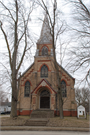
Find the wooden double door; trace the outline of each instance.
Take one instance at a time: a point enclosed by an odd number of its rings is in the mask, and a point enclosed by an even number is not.
[[[49,109],[50,107],[50,95],[49,91],[45,90],[43,90],[40,95],[40,108],[43,109]]]

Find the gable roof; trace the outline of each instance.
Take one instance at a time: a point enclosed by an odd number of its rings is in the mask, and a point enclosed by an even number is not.
[[[51,87],[50,83],[47,83],[49,82],[45,79],[42,79],[35,88],[31,93],[32,94],[39,86],[44,80],[48,86],[52,89],[52,92],[53,90],[55,94],[57,92]]]
[[[57,63],[61,69],[65,71],[67,75],[68,74],[74,81],[76,79],[72,77],[61,65],[57,62]]]
[[[85,107],[81,105],[77,107],[79,109],[83,109],[84,108],[85,110]]]
[[[68,74],[75,82],[75,78],[74,78],[61,66],[57,61],[57,63],[61,69],[65,72],[67,73],[65,74]],[[34,65],[34,61],[28,68],[19,78],[20,79],[30,68]],[[49,82],[48,81],[48,83],[49,83]]]
[[[34,66],[34,61],[23,73],[18,79],[20,79],[31,67],[32,69],[33,64]]]

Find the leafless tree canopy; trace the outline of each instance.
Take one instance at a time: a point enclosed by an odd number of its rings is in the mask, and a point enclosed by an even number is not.
[[[0,105],[2,101],[3,103],[5,101],[7,97],[7,93],[6,93],[1,90],[0,91]]]
[[[89,74],[90,70],[89,66],[90,64],[90,1],[82,0],[68,0],[71,8],[71,12],[73,21],[72,27],[71,25],[70,28],[74,34],[72,34],[72,38],[74,39],[73,46],[70,50],[70,53],[69,54],[71,58],[70,59],[69,68],[71,68],[74,72],[78,70],[79,69],[81,69],[83,73],[84,70],[86,74],[83,79],[86,79]]]
[[[29,25],[30,17],[31,14],[34,6],[34,1],[28,0],[27,1],[23,0],[24,1],[18,0],[14,0],[10,1],[4,0],[5,1],[0,1],[0,29],[2,33],[4,39],[5,39],[7,51],[6,52],[8,53],[4,54],[9,58],[7,59],[9,64],[8,64],[10,68],[8,69],[7,65],[3,65],[2,63],[3,66],[8,72],[10,76],[10,80],[12,89],[12,104],[11,113],[11,117],[13,117],[17,116],[17,94],[18,94],[17,90],[18,73],[25,57],[26,52],[28,52],[33,44],[30,33],[28,25]]]
[[[76,97],[76,101],[78,105],[83,105],[86,109],[87,112],[89,112],[89,108],[90,98],[90,90],[87,88],[82,88],[80,89],[76,88],[75,97]]]
[[[24,57],[25,52],[31,48],[31,46],[33,43],[31,40],[30,29],[28,29],[28,24],[30,20],[30,15],[33,9],[33,3],[34,5],[33,1],[32,3],[28,1],[26,5],[25,6],[25,1],[22,2],[21,0],[16,0],[18,1],[13,0],[12,2],[8,1],[9,2],[3,1],[5,2],[0,1],[0,8],[1,6],[0,13],[1,11],[0,16],[0,24],[1,30],[5,39],[6,44],[7,46],[8,52],[9,53],[5,55],[8,57],[9,56],[10,67],[12,70],[13,66],[12,68],[13,57],[15,41],[15,24],[18,24],[16,25],[17,27],[17,44],[16,48],[17,58],[16,65],[17,71],[19,70]],[[17,7],[15,6],[15,2],[17,2]],[[25,34],[27,35],[27,39],[25,39]],[[27,42],[30,45],[28,46],[27,47]]]

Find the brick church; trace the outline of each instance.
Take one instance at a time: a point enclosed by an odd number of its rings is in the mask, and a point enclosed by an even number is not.
[[[57,87],[57,82],[55,68],[53,62],[54,57],[53,56],[52,37],[51,38],[50,31],[49,22],[47,16],[45,16],[43,23],[40,37],[38,41],[37,42],[37,46],[36,53],[34,57],[34,63],[23,73],[19,79],[19,89],[17,107],[17,114],[20,115],[31,115],[33,111],[38,110],[52,110],[54,114],[55,115],[59,115],[59,101]],[[63,112],[64,116],[77,116],[76,106],[75,99],[75,93],[74,86],[75,80],[63,67],[58,64],[59,70],[59,74],[62,76],[61,81],[62,90],[63,104]]]

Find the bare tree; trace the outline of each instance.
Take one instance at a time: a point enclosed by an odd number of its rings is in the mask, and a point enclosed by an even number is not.
[[[80,105],[82,103],[82,99],[81,90],[77,88],[75,90],[75,95],[77,104]]]
[[[3,90],[2,83],[2,79],[0,77],[0,105],[2,101],[3,103],[5,101],[7,97],[7,92],[6,94]]]
[[[73,22],[72,26],[70,26],[70,29],[73,30],[74,35],[73,33],[72,36],[73,34],[72,38],[74,38],[73,46],[70,51],[70,62],[68,63],[71,63],[69,67],[69,68],[71,67],[74,72],[80,69],[81,70],[85,72],[84,77],[82,80],[83,80],[87,79],[88,84],[89,83],[88,78],[87,76],[89,76],[90,68],[90,3],[89,1],[81,0],[68,0],[71,7],[71,11]]]
[[[3,89],[2,91],[0,87],[0,105],[2,101],[3,103],[7,97],[7,93],[3,92]]]
[[[82,103],[85,108],[87,108],[88,112],[89,110],[89,106],[90,96],[90,92],[88,88],[82,88],[82,95],[83,99],[82,97]]]
[[[88,88],[82,88],[80,89],[76,88],[75,95],[77,104],[79,105],[83,105],[86,109],[87,113],[89,111],[89,107],[90,97],[90,92]]]
[[[26,53],[31,47],[32,43],[30,42],[31,40],[31,35],[30,37],[29,32],[28,25],[30,20],[30,16],[33,9],[34,3],[34,1],[28,0],[29,1],[13,0],[11,1],[0,1],[0,28],[2,33],[5,40],[8,53],[7,54],[9,62],[10,72],[11,84],[12,92],[12,96],[11,113],[11,117],[16,117],[17,115],[17,97],[18,91],[17,87],[18,77],[18,73],[22,64],[23,61]],[[8,66],[4,65],[6,69],[6,67]]]
[[[56,30],[57,24],[56,26],[57,22],[58,16],[60,12],[58,11],[57,6],[57,0],[55,0],[51,1],[52,4],[51,9],[49,10],[48,6],[48,2],[44,0],[38,0],[36,1],[38,5],[40,5],[45,12],[45,13],[47,16],[49,21],[50,29],[50,33],[52,37],[53,52],[54,59],[53,63],[54,61],[54,66],[56,73],[57,82],[58,86],[57,85],[58,92],[57,92],[59,96],[59,104],[60,118],[63,119],[63,102],[61,88],[61,75],[62,77],[61,73],[59,76],[59,66],[56,60],[56,56],[55,51],[56,47],[56,43],[59,35],[65,31],[65,28],[63,27],[64,25],[63,21],[58,21],[62,23],[60,23],[58,28],[56,32]],[[52,10],[51,12],[49,11],[51,10]]]

